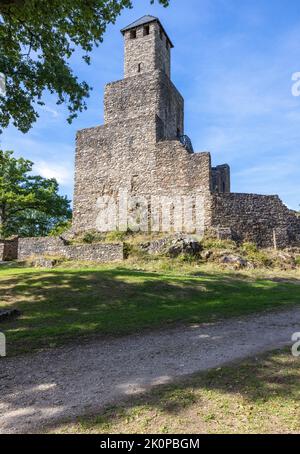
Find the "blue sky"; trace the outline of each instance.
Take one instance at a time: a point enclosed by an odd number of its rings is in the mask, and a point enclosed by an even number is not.
[[[170,7],[166,9],[157,4],[150,6],[150,0],[134,0],[134,9],[124,11],[115,25],[108,27],[103,44],[93,52],[91,66],[85,65],[81,60],[79,51],[72,59],[72,66],[81,79],[85,79],[94,89],[88,102],[88,110],[79,116],[71,126],[66,122],[66,112],[64,108],[55,104],[55,97],[46,94],[46,106],[40,110],[40,118],[30,132],[24,135],[12,127],[3,132],[0,145],[34,161],[36,171],[46,177],[57,177],[62,192],[72,198],[73,182],[75,135],[77,129],[103,124],[103,92],[105,83],[123,78],[123,40],[120,29],[145,14],[151,14],[159,17],[175,45],[172,56],[172,79],[185,99],[185,131],[191,138],[196,151],[211,151],[214,164],[229,163],[232,171],[232,191],[237,192],[251,192],[269,194],[278,194],[289,207],[298,209],[300,201],[300,97],[292,97],[292,74],[300,71],[300,0],[184,0],[170,0]]]

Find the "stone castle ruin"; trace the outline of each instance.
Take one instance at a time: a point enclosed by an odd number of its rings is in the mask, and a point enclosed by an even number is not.
[[[207,234],[220,238],[232,239],[239,242],[251,241],[262,247],[282,247],[300,245],[300,219],[295,212],[288,209],[277,196],[232,193],[230,186],[230,168],[226,163],[212,168],[210,152],[194,152],[191,140],[184,133],[184,99],[171,81],[171,52],[173,45],[159,19],[152,16],[145,16],[122,30],[125,43],[124,79],[107,85],[105,89],[104,106],[104,125],[82,130],[77,133],[73,223],[71,234],[75,235],[91,231],[105,232],[130,230],[151,233]],[[115,247],[86,245],[84,250],[79,246],[67,246],[61,238],[19,239],[19,258],[25,258],[31,254],[62,253],[71,258],[119,259],[123,253]]]
[[[96,230],[101,232],[130,229],[148,232],[203,234],[207,231],[238,240],[254,241],[261,246],[270,246],[274,244],[284,246],[300,242],[300,221],[295,212],[288,209],[277,196],[230,193],[230,167],[226,164],[212,167],[210,152],[194,152],[190,139],[184,133],[184,100],[171,80],[171,51],[174,45],[157,17],[145,16],[122,30],[125,43],[124,79],[107,85],[105,90],[104,107],[104,125],[79,131],[77,135],[73,232]]]

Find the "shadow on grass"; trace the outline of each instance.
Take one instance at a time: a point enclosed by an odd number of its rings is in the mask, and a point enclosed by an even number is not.
[[[256,431],[259,426],[258,432],[266,431],[264,416],[270,419],[271,424],[266,429],[275,432],[281,429],[277,425],[281,417],[290,423],[294,419],[294,429],[298,429],[299,415],[300,381],[300,367],[299,360],[291,356],[290,352],[277,351],[254,359],[249,359],[229,366],[200,373],[178,380],[175,384],[161,385],[139,396],[134,396],[121,402],[120,405],[108,407],[96,416],[89,416],[77,419],[78,431],[97,430],[104,433],[114,429],[131,433],[127,426],[128,422],[136,420],[134,429],[137,433],[144,429],[143,421],[151,420],[151,416],[161,415],[163,421],[170,424],[179,417],[186,422],[186,433],[193,432],[200,419],[207,422],[216,419],[225,427],[232,429],[234,420],[245,419],[249,406],[251,410],[251,417],[246,424],[246,431],[251,432],[251,424],[256,420]],[[158,417],[157,427],[154,422],[151,427],[152,433],[161,433],[161,422]],[[287,427],[291,432],[293,427]]]
[[[0,307],[13,306],[21,310],[22,315],[18,320],[2,323],[0,327],[7,336],[9,354],[60,345],[70,340],[96,335],[120,335],[137,332],[143,329],[157,328],[174,323],[195,323],[212,321],[221,318],[248,314],[264,310],[300,303],[298,284],[265,280],[249,280],[223,274],[202,273],[196,276],[138,271],[117,266],[111,268],[70,270],[58,269],[49,271],[35,270],[2,276],[0,282]]]

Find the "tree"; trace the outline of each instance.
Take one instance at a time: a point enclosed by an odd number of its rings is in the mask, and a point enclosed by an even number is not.
[[[31,174],[33,165],[31,161],[20,158],[17,159],[13,157],[13,151],[0,151],[0,236],[7,237],[12,235],[31,236],[46,235],[59,224],[66,223],[71,217],[70,201],[64,196],[59,195],[58,190],[58,182],[54,179],[46,179],[40,176],[35,176]]]
[[[11,121],[21,132],[27,132],[39,116],[35,105],[44,105],[43,98],[43,93],[45,89],[57,94],[57,104],[66,103],[69,111],[68,122],[71,123],[78,113],[86,109],[86,99],[89,95],[91,88],[86,82],[80,82],[72,70],[68,62],[77,47],[81,48],[83,52],[83,60],[90,65],[90,52],[102,42],[104,33],[108,24],[114,23],[123,9],[132,7],[131,0],[0,0],[0,72],[6,76],[6,97],[0,97],[0,128],[6,128]],[[168,6],[168,0],[157,0],[164,6]],[[149,1],[154,4],[154,0]]]

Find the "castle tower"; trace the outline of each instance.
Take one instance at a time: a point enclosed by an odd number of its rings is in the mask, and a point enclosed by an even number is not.
[[[144,123],[147,127],[147,140],[157,142],[163,140],[170,140],[175,139],[184,134],[184,102],[182,97],[170,80],[171,50],[174,46],[158,19],[152,16],[145,16],[121,30],[124,37],[125,58],[124,71],[124,80],[107,85],[105,92],[105,123],[123,122],[135,118],[144,118]]]
[[[151,16],[145,16],[121,30],[124,40],[124,79],[106,84],[104,98],[104,125],[79,131],[77,135],[75,177],[73,230],[78,232],[91,230],[104,231],[135,229],[146,232],[151,231],[202,232],[204,228],[204,197],[211,192],[211,162],[209,153],[193,153],[192,147],[184,134],[184,99],[171,81],[171,51],[174,46],[158,18]]]

